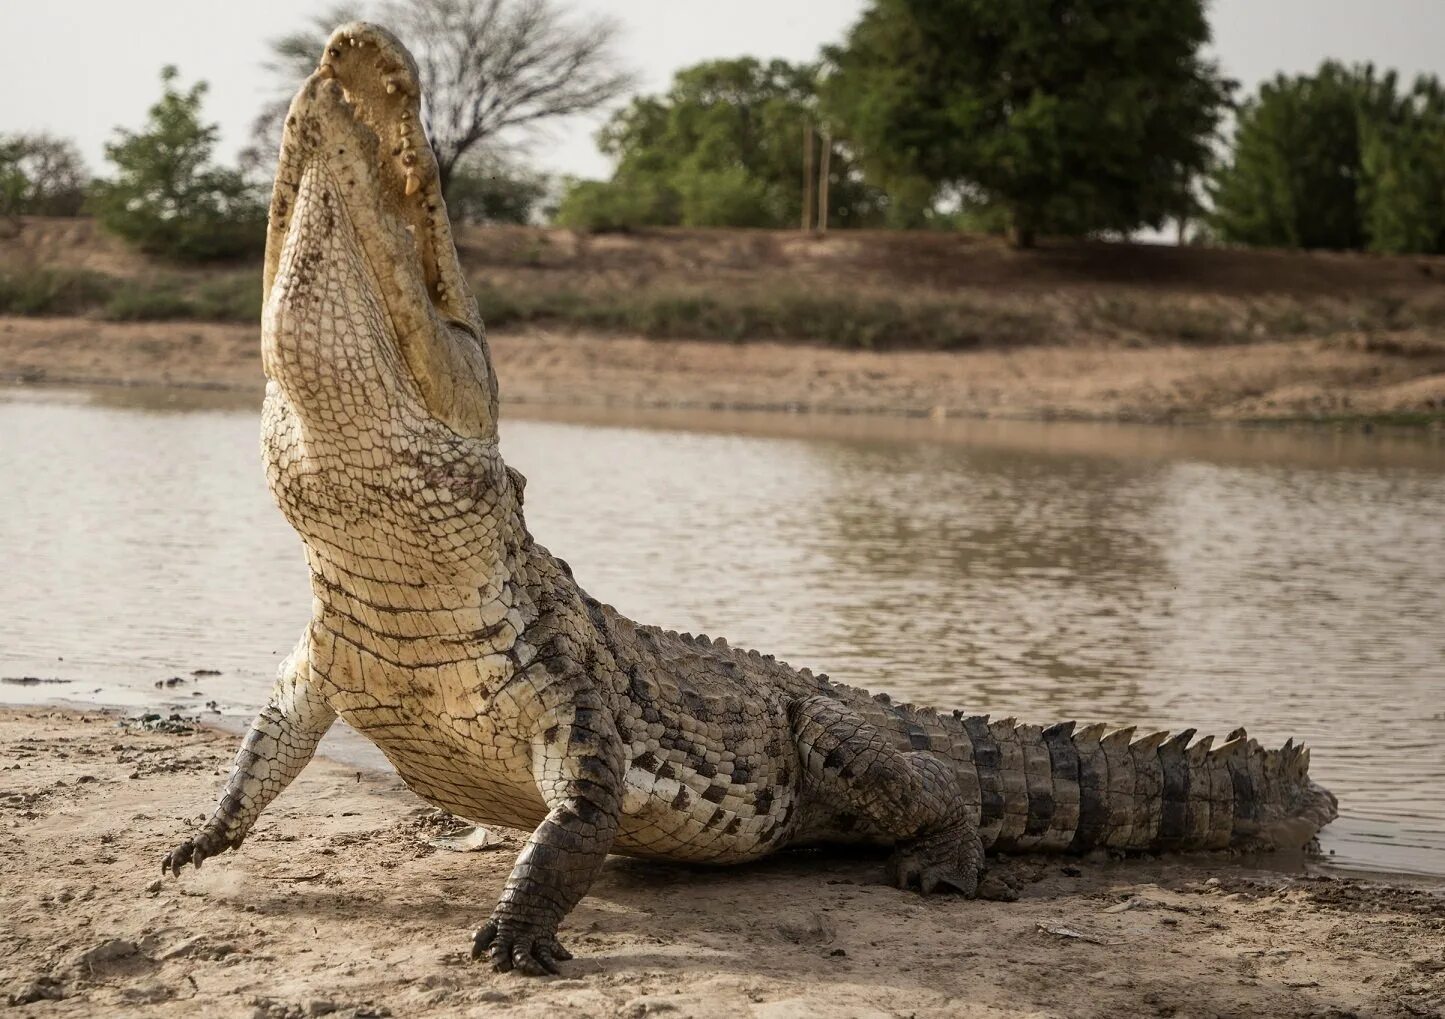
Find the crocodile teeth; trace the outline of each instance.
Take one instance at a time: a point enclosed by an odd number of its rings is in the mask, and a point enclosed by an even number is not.
[[[415,194],[421,187],[421,182],[419,176],[414,173],[407,173],[405,180],[405,194],[408,196]]]

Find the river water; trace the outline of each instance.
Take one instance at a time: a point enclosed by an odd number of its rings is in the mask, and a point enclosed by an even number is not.
[[[511,410],[503,428],[503,453],[528,476],[528,523],[591,593],[639,619],[728,638],[904,700],[1046,721],[1066,718],[1223,732],[1241,723],[1267,744],[1304,737],[1318,778],[1341,796],[1343,815],[1322,841],[1339,866],[1445,875],[1445,446],[1429,438],[1063,424],[977,423],[712,415],[584,416]],[[233,395],[120,389],[64,390],[0,389],[0,698],[184,708],[241,724],[256,709],[309,614],[309,594],[298,542],[268,498],[258,458],[258,400]]]

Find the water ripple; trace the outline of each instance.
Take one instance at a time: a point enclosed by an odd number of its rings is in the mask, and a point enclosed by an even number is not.
[[[1277,438],[1157,430],[991,425],[960,435],[876,437],[863,422],[848,436],[711,434],[705,431],[509,420],[502,441],[507,457],[528,476],[528,522],[543,543],[567,559],[588,591],[647,621],[720,635],[908,700],[1043,720],[1069,718],[1222,732],[1242,723],[1265,742],[1307,739],[1318,778],[1341,794],[1344,815],[1325,840],[1343,864],[1445,874],[1445,523],[1445,458],[1420,448],[1343,442],[1338,436]],[[240,713],[255,710],[304,623],[310,603],[298,542],[269,502],[260,477],[254,408],[159,408],[134,395],[0,395],[0,536],[9,580],[0,589],[0,674],[58,676],[100,699],[193,704],[214,697]],[[159,694],[154,681],[203,667],[225,673]]]

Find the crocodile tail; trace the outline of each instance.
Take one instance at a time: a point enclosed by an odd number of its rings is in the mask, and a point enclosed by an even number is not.
[[[1102,724],[1079,728],[1072,721],[1044,727],[959,714],[954,717],[969,746],[966,756],[954,749],[965,797],[978,804],[980,832],[987,846],[1016,851],[1087,851],[1097,847],[1140,850],[1254,849],[1301,848],[1337,814],[1335,797],[1309,779],[1309,750],[1290,741],[1278,750],[1266,750],[1239,729],[1216,748],[1212,736],[1193,741],[1194,729],[1136,736],[1133,727],[1107,732]]]

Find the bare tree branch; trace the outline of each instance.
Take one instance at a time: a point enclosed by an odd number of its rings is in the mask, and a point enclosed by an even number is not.
[[[425,121],[437,159],[440,180],[445,194],[456,167],[467,155],[496,145],[500,134],[541,121],[588,113],[618,98],[634,86],[632,75],[619,70],[613,48],[619,29],[613,18],[585,18],[572,15],[559,0],[384,0],[376,10],[376,19],[397,34],[416,56],[426,98]],[[330,28],[356,15],[355,9],[338,8],[313,21],[309,28],[273,41],[274,60],[268,66],[292,88],[311,70]],[[257,123],[253,137],[263,134],[272,146],[286,107],[268,107]]]
[[[381,18],[419,55],[427,98],[427,122],[444,191],[457,164],[468,152],[493,143],[499,133],[528,124],[589,112],[623,95],[634,84],[630,75],[618,70],[612,49],[619,27],[611,18],[575,18],[556,0],[386,0],[381,7]]]

